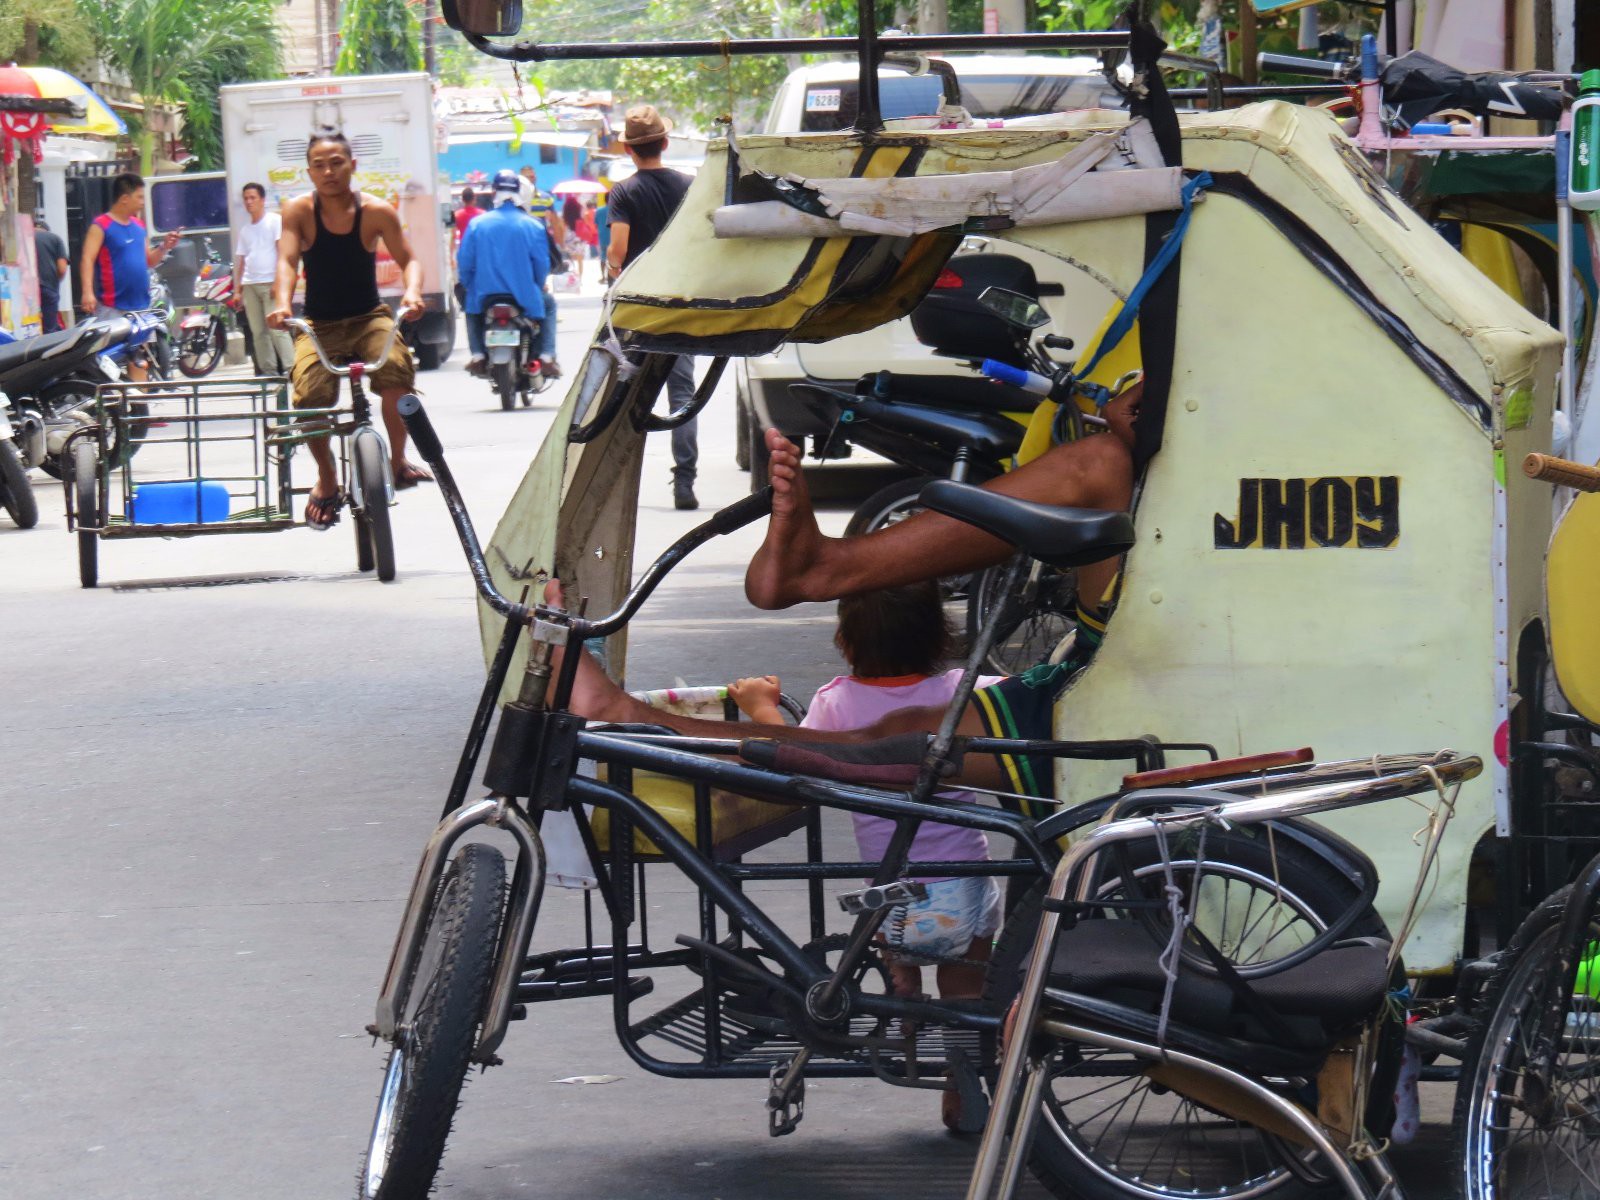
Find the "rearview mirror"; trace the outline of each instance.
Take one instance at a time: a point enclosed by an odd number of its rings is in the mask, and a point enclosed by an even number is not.
[[[442,10],[446,21],[452,28],[465,33],[491,37],[516,35],[522,25],[522,0],[443,0]]]
[[[1037,301],[1020,293],[992,286],[985,289],[978,299],[980,304],[1011,325],[1031,330],[1047,325],[1050,321],[1049,315]]]

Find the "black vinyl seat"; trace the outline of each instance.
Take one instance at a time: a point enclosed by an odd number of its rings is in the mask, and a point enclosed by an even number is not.
[[[918,501],[927,509],[963,520],[1010,543],[1037,560],[1059,568],[1087,565],[1125,552],[1134,545],[1134,525],[1129,513],[1053,506],[1027,501],[967,484],[938,479],[923,488]]]
[[[71,329],[25,339],[0,346],[0,374],[29,363],[71,352],[80,342],[101,332],[104,327],[86,323],[78,325]]]
[[[1273,1046],[1284,1052],[1325,1050],[1344,1033],[1373,1016],[1389,989],[1388,943],[1378,938],[1354,938],[1336,943],[1303,962],[1246,980],[1249,989],[1295,1036],[1298,1046]],[[1051,963],[1048,987],[1107,1002],[1144,1015],[1158,1014],[1167,980],[1157,961],[1164,947],[1143,922],[1131,919],[1084,920],[1060,933]],[[1252,1043],[1277,1040],[1227,980],[1181,965],[1171,1007],[1172,1022],[1200,1034]]]

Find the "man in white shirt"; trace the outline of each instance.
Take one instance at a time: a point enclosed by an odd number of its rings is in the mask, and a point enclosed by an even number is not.
[[[266,212],[264,186],[251,182],[242,189],[243,202],[251,221],[242,228],[236,250],[233,272],[234,287],[242,300],[252,339],[252,349],[257,373],[264,376],[287,375],[294,358],[292,341],[286,330],[268,328],[265,315],[274,308],[272,291],[276,273],[281,222],[279,214]]]

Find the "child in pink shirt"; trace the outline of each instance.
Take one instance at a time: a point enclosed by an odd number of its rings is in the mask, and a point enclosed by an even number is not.
[[[851,668],[851,675],[837,677],[817,691],[802,726],[824,730],[860,729],[899,709],[947,704],[957,685],[961,669],[937,671],[950,656],[952,641],[936,581],[845,597],[839,603],[835,643]],[[993,877],[970,876],[953,878],[920,878],[929,892],[924,899],[892,909],[882,928],[897,994],[921,994],[921,966],[934,964],[941,998],[974,998],[982,993],[987,962],[1001,918],[1001,894]],[[988,861],[988,844],[982,830],[924,821],[915,835],[910,861]],[[769,676],[740,681],[730,691],[748,716],[763,723],[783,723],[776,707],[778,679]],[[863,861],[880,861],[895,829],[893,820],[853,812],[858,847]],[[942,799],[972,801],[969,791],[948,790],[938,793]]]

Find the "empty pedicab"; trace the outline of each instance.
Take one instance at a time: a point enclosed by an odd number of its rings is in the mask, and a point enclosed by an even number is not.
[[[1140,18],[1128,33],[1041,36],[1039,43],[1129,55],[1125,111],[1071,112],[1001,128],[884,126],[874,107],[877,38],[844,39],[863,62],[855,130],[801,137],[730,136],[715,143],[675,219],[620,280],[548,438],[484,551],[420,402],[401,408],[452,512],[480,597],[488,677],[440,822],[424,847],[370,1028],[389,1055],[359,1188],[363,1197],[424,1197],[434,1183],[467,1069],[519,1050],[507,1031],[567,997],[609,996],[617,1038],[637,1065],[666,1077],[765,1079],[768,1131],[789,1134],[803,1119],[806,1078],[860,1076],[955,1094],[958,1125],[985,1131],[971,1196],[1011,1189],[1025,1164],[1057,1196],[1248,1197],[1302,1185],[1366,1198],[1401,1194],[1384,1147],[1407,1130],[1407,1077],[1462,1077],[1459,1136],[1472,1195],[1592,1194],[1597,1089],[1589,1062],[1599,872],[1589,809],[1600,679],[1593,620],[1594,496],[1561,507],[1522,461],[1549,452],[1561,337],[1502,293],[1398,199],[1329,114],[1279,103],[1178,117],[1161,84],[1159,40]],[[1107,314],[1077,362],[1057,365],[1020,456],[1092,428],[1113,378],[1143,370],[1131,512],[1053,509],[947,479],[924,490],[922,506],[1018,548],[1001,585],[1014,590],[1035,563],[1063,570],[1121,559],[1103,644],[1056,700],[1053,729],[1031,736],[956,736],[1001,611],[980,625],[956,694],[937,728],[884,742],[833,746],[649,716],[594,721],[595,666],[623,678],[628,624],[666,574],[700,544],[765,517],[767,490],[713,515],[634,577],[633,527],[644,438],[686,417],[652,413],[674,353],[714,358],[689,414],[706,404],[725,358],[854,332],[908,312],[970,231],[1059,256]],[[878,933],[924,877],[976,874],[1006,882],[1007,909],[981,998],[957,1002],[896,993]],[[507,46],[518,4],[445,4],[447,18],[500,57],[609,57],[641,48]],[[881,862],[836,861],[823,854],[819,822],[825,809],[886,817],[897,828]],[[1014,850],[988,863],[912,861],[915,830],[929,819],[984,831]],[[697,899],[688,929],[662,935],[645,895],[666,869],[687,876]],[[580,885],[584,941],[562,947],[539,920],[549,882]],[[1012,772],[981,804],[938,797],[964,761],[989,756]],[[754,882],[785,883],[807,899],[798,928],[776,919]],[[1535,474],[1590,487],[1593,472],[1536,459]],[[756,52],[725,41],[650,47],[650,53]],[[908,38],[896,53],[961,48],[963,38]],[[1027,297],[994,295],[989,307],[1012,315]]]

